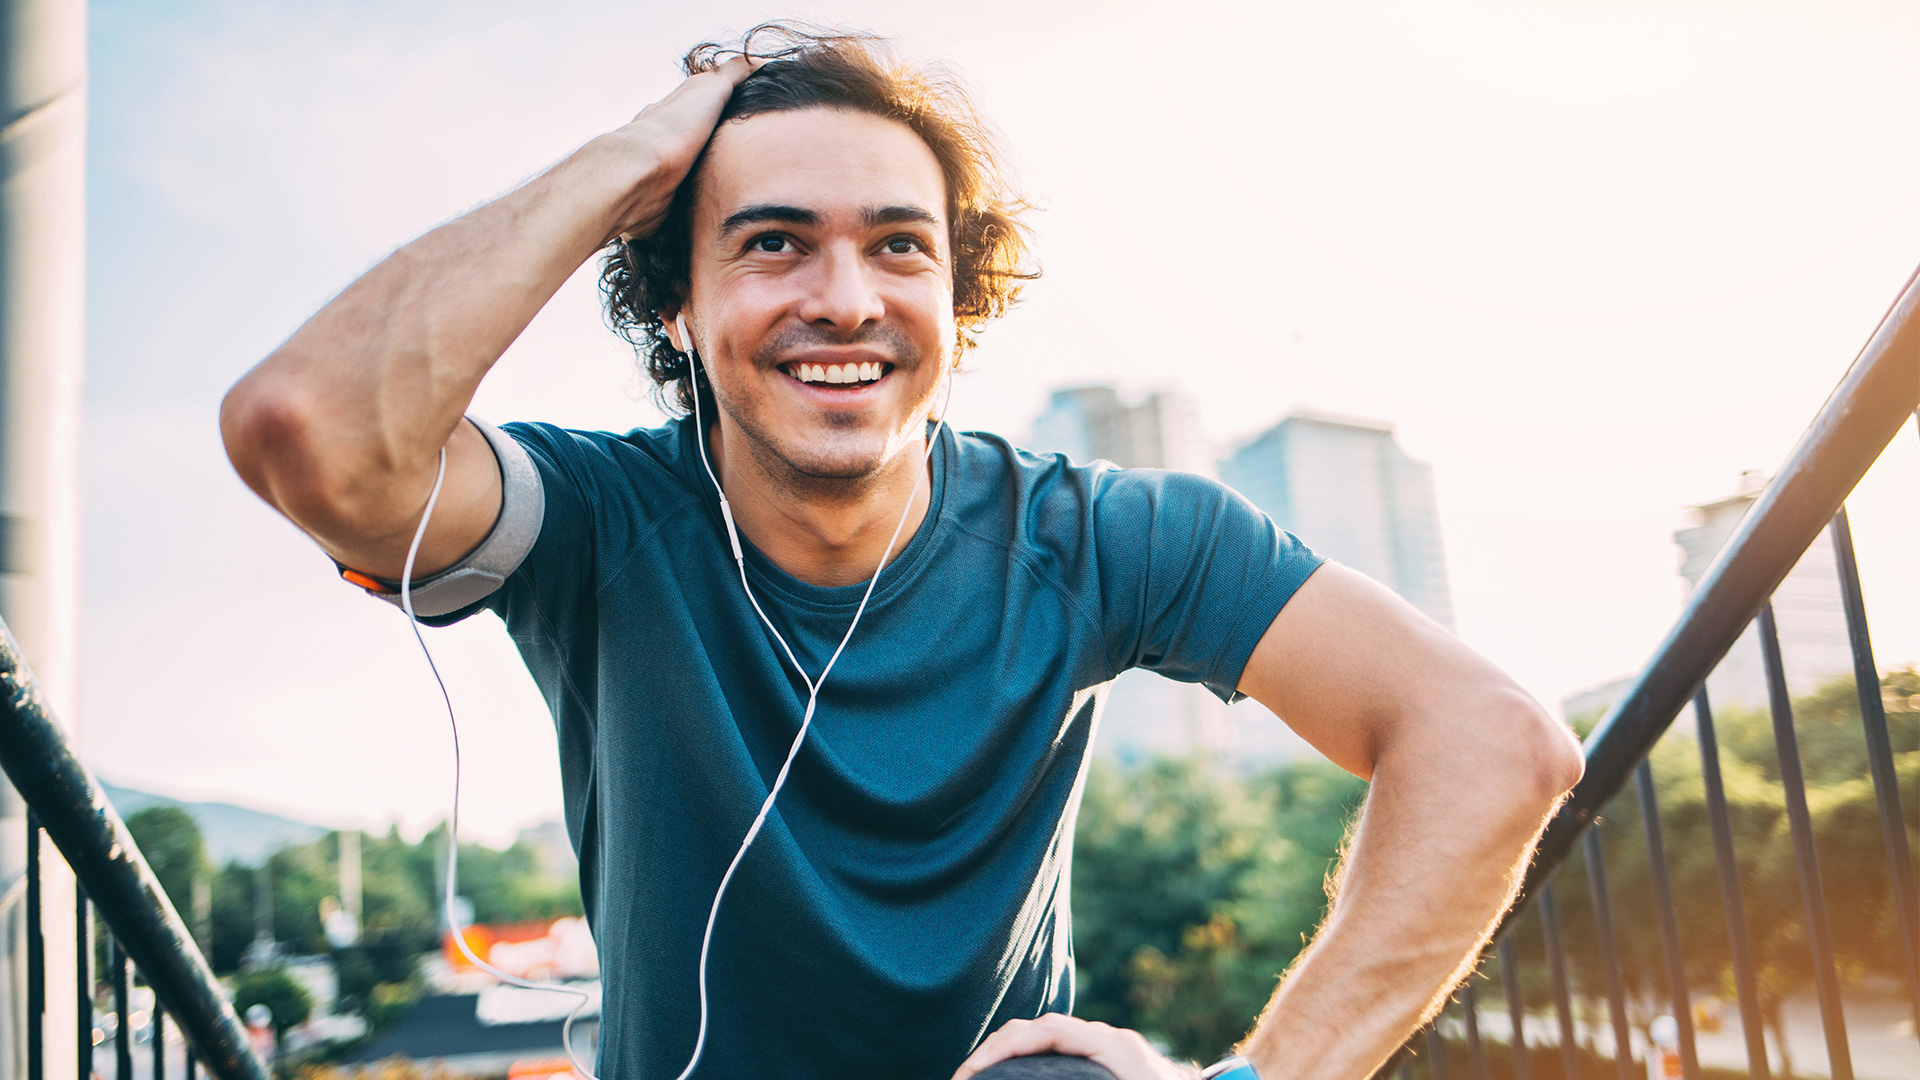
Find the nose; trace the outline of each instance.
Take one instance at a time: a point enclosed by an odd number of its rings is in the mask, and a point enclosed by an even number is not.
[[[831,328],[850,337],[868,323],[878,323],[885,313],[885,307],[871,269],[859,248],[850,242],[829,244],[813,261],[814,272],[799,311],[800,317],[810,325]]]

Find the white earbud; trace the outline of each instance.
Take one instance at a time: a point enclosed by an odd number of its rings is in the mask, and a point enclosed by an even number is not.
[[[675,315],[675,324],[678,331],[680,350],[691,358],[695,351],[689,331],[683,313]]]

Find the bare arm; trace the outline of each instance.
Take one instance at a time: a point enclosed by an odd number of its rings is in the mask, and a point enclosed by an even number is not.
[[[1329,563],[1314,574],[1270,626],[1242,676],[1241,689],[1266,705],[1337,763],[1372,782],[1326,923],[1282,983],[1241,1050],[1266,1080],[1360,1080],[1370,1074],[1444,999],[1511,900],[1538,833],[1557,801],[1578,779],[1583,762],[1572,736],[1502,672],[1380,585],[1345,567]]]
[[[622,234],[645,234],[657,226],[730,95],[753,65],[738,58],[713,72],[694,76],[627,125],[593,141],[525,186],[405,245],[343,291],[233,387],[221,405],[221,431],[230,460],[247,484],[349,567],[381,577],[398,578],[443,447],[447,453],[447,480],[414,572],[422,576],[456,562],[483,539],[500,513],[501,488],[493,453],[478,431],[461,420],[483,376],[571,274],[595,251]]]
[[[1249,660],[1238,688],[1265,704],[1331,760],[1373,783],[1341,871],[1338,898],[1312,946],[1292,967],[1241,1049],[1264,1080],[1365,1080],[1444,998],[1508,905],[1545,816],[1580,776],[1581,756],[1569,733],[1498,669],[1383,587],[1351,569],[1329,562],[1313,574],[1271,624]],[[1193,1074],[1154,1053],[1139,1034],[1057,1014],[1010,1022],[984,1041],[954,1075],[961,1080],[1006,1057],[1051,1051],[1092,1057],[1122,1080],[1171,1080]]]

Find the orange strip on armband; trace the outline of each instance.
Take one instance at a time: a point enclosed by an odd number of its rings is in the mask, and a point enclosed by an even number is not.
[[[383,594],[390,594],[392,590],[375,580],[354,570],[342,568],[340,572],[343,579],[371,592]]]

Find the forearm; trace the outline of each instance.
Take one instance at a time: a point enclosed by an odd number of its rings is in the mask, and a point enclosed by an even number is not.
[[[440,447],[447,444],[482,377],[570,274],[617,232],[647,180],[651,161],[616,134],[596,140],[519,190],[442,226],[399,249],[336,297],[236,385],[222,407],[222,428],[231,458],[251,487],[318,536],[343,527],[373,535],[400,528],[415,499],[394,497],[394,490],[425,492]]]
[[[1341,874],[1332,912],[1312,945],[1285,978],[1242,1049],[1266,1080],[1360,1080],[1370,1074],[1427,1016],[1479,952],[1495,920],[1509,905],[1540,828],[1569,778],[1562,737],[1549,732],[1500,747],[1501,740],[1410,738],[1382,753]]]

